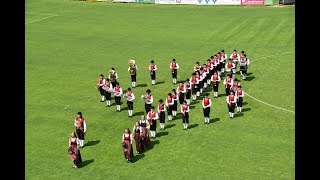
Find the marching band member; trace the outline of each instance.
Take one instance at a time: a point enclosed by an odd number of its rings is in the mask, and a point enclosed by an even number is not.
[[[143,145],[142,136],[141,138],[142,130],[142,129],[139,123],[139,121],[136,121],[134,126],[133,129],[132,135],[134,140],[135,140],[136,148],[136,153],[139,154],[142,152],[144,146]]]
[[[232,75],[228,74],[224,80],[223,83],[225,87],[226,96],[228,96],[230,93],[231,88],[233,84],[233,82]]]
[[[236,104],[237,108],[237,112],[242,112],[242,110],[243,98],[245,94],[241,87],[242,86],[238,86],[237,91],[236,89],[235,95],[237,98],[236,97],[237,101]]]
[[[196,101],[197,96],[196,95],[197,90],[196,83],[196,73],[195,72],[193,73],[192,74],[192,75],[190,79],[191,88],[191,92],[193,100],[193,102]],[[197,72],[199,71],[195,71]],[[189,103],[190,105],[190,102]]]
[[[211,80],[213,88],[214,96],[212,97],[217,98],[218,98],[218,94],[219,84],[221,80],[221,79],[217,72],[215,71],[213,75],[211,76]]]
[[[228,61],[225,65],[225,70],[227,75],[232,75],[236,73],[233,73],[233,69],[237,68],[236,67],[235,64],[230,57]]]
[[[153,106],[151,106],[150,110],[147,114],[147,120],[149,121],[150,127],[151,138],[156,138],[156,129],[157,121],[159,118],[158,113],[155,111]]]
[[[179,69],[179,67],[178,62],[177,64],[175,59],[174,58],[170,64],[170,68],[172,73],[173,84],[176,84],[177,74],[177,69]]]
[[[237,64],[239,60],[240,62],[240,56],[235,49],[232,54],[231,54],[229,58],[231,58],[235,66],[234,67],[233,69],[232,67],[232,73],[235,74],[236,74]]]
[[[166,99],[165,104],[167,106],[168,110],[168,121],[171,122],[172,120],[172,113],[173,109],[174,101],[172,97],[172,94],[170,93],[168,93],[168,95]]]
[[[149,68],[152,84],[153,87],[155,85],[156,75],[157,67],[155,63],[154,65],[154,60],[151,60],[151,65],[150,63]]]
[[[189,121],[189,110],[190,112],[189,106],[185,100],[181,106],[182,120],[183,126],[183,130],[187,130]]]
[[[138,66],[136,65],[134,60],[129,60],[129,64],[128,71],[129,72],[131,76],[132,88],[135,88],[136,86],[136,78],[137,74]]]
[[[83,148],[84,144],[85,135],[86,131],[86,122],[84,117],[83,117],[81,112],[78,112],[76,117],[74,121],[74,124],[76,128],[76,131],[79,142],[80,148]]]
[[[227,55],[224,50],[221,50],[220,54],[221,54],[220,62],[221,66],[221,73],[224,73],[225,64],[227,57]]]
[[[149,131],[150,126],[148,121],[144,115],[142,115],[140,121],[139,119],[139,123],[141,127],[141,136],[143,147],[145,148],[150,144]]]
[[[100,102],[104,102],[105,100],[105,85],[104,87],[105,82],[104,75],[102,74],[100,74],[100,76],[98,80],[97,87],[98,91],[99,90],[101,98]]]
[[[121,110],[121,106],[120,108],[121,104],[121,96],[123,93],[122,89],[119,84],[119,82],[116,82],[116,85],[113,90],[115,100],[116,108],[117,109],[116,112],[120,112]]]
[[[106,107],[110,107],[111,105],[111,93],[113,92],[113,88],[112,84],[109,79],[108,77],[105,82],[105,88],[106,86],[105,91]]]
[[[209,86],[211,82],[211,78],[212,74],[213,74],[211,70],[213,69],[213,67],[210,61],[210,59],[207,59],[206,68],[205,67],[206,73],[206,84],[205,89],[207,86],[208,85]]]
[[[152,92],[150,91],[152,90],[148,89],[147,88],[146,93],[147,94],[141,95],[142,100],[143,99],[145,103],[145,110],[147,114],[149,112],[153,102],[153,97],[150,93]]]
[[[123,97],[126,98],[127,102],[128,113],[128,117],[132,118],[133,106],[133,101],[135,98],[134,94],[131,90],[131,88],[127,88],[127,90],[125,94],[124,93]]]
[[[215,59],[215,66],[216,64],[215,70],[217,71],[218,75],[220,75],[221,67],[220,61],[221,55],[221,54],[222,53],[218,52],[214,59]]]
[[[240,64],[239,62],[240,66],[240,73],[242,77],[243,80],[245,80],[247,75],[247,68],[250,63],[249,59],[246,57],[246,54],[244,54],[242,59],[240,59]]]
[[[160,130],[163,130],[164,129],[165,117],[165,113],[166,109],[165,104],[164,104],[162,99],[160,99],[159,102],[157,110],[159,115],[160,125]]]
[[[184,84],[186,88],[186,101],[188,105],[190,105],[190,101],[192,88],[189,78],[188,80],[187,78]]]
[[[126,159],[128,163],[130,163],[132,158],[133,158],[134,154],[133,153],[132,143],[133,139],[132,135],[129,129],[130,128],[126,128],[122,136],[122,144],[124,155],[124,156]]]
[[[210,125],[210,108],[212,104],[212,102],[210,98],[209,97],[209,93],[206,93],[204,99],[203,97],[202,103],[204,118],[205,122],[203,123],[208,125],[209,123]]]
[[[200,88],[200,93],[202,93],[204,88],[205,80],[206,77],[205,68],[201,67],[200,70],[200,74],[199,72],[200,76],[200,84],[199,82]],[[204,65],[205,67],[205,64]]]
[[[240,86],[240,83],[236,77],[233,81],[232,85],[231,85],[230,89],[234,92],[238,89],[238,86]]]
[[[180,105],[182,105],[185,98],[186,91],[186,87],[184,83],[179,83],[179,87],[178,85],[176,92],[178,93],[178,97]]]
[[[117,82],[118,77],[118,73],[114,70],[116,69],[112,67],[110,71],[109,72],[109,76],[108,77],[110,81],[111,82],[113,87],[115,87]]]
[[[79,148],[79,141],[77,137],[75,136],[75,132],[71,132],[71,137],[69,139],[68,153],[73,163],[73,168],[77,168],[77,167],[82,161],[81,154]]]
[[[200,70],[201,66],[199,62],[195,62],[197,63],[194,65],[193,71],[195,72],[199,70]]]
[[[234,110],[236,105],[237,99],[237,97],[235,96],[233,91],[231,90],[229,95],[227,96],[226,100],[228,107],[229,115],[231,119],[234,117]]]
[[[195,84],[196,97],[200,97],[200,87],[201,89],[200,85],[201,87],[201,82],[202,78],[198,70],[196,73],[196,77],[195,75],[196,79]]]
[[[172,112],[172,116],[175,117],[176,117],[177,111],[178,99],[178,95],[175,89],[172,89],[171,95],[172,97],[174,102]]]

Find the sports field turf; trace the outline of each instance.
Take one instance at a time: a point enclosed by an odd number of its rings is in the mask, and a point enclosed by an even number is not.
[[[294,84],[295,48],[295,7],[220,6],[167,5],[90,2],[66,0],[27,0],[26,5],[25,24],[26,58],[25,63],[26,85],[26,152],[26,179],[258,179],[295,179],[295,88]],[[157,138],[152,140],[152,147],[142,154],[134,156],[133,163],[127,163],[123,155],[121,144],[121,137],[125,128],[132,128],[135,122],[144,111],[143,101],[140,97],[147,89],[151,89],[155,107],[160,98],[165,99],[166,95],[178,85],[173,85],[169,65],[174,57],[179,64],[178,82],[190,77],[195,62],[204,63],[209,57],[223,49],[229,56],[233,49],[246,52],[251,63],[248,69],[249,76],[244,82],[237,73],[238,78],[246,95],[244,99],[243,113],[237,113],[233,120],[229,119],[223,86],[219,87],[219,98],[212,98],[213,94],[211,88],[207,88],[213,103],[210,116],[212,124],[206,126],[204,122],[200,100],[191,104],[189,131],[183,131],[180,117],[171,122],[166,122],[165,130],[157,130]],[[125,100],[122,106],[122,112],[116,114],[116,106],[106,108],[104,103],[100,102],[100,96],[95,86],[100,74],[107,75],[110,68],[114,67],[118,72],[120,85],[124,90],[131,86],[130,76],[127,71],[129,59],[135,59],[139,68],[137,78],[137,88],[132,89],[136,96],[133,113],[137,115],[128,119]],[[74,117],[78,111],[82,111],[87,123],[87,133],[85,139],[85,146],[81,151],[83,162],[81,167],[74,169],[67,152],[69,134],[74,130]],[[151,58],[158,65],[157,86],[152,88],[148,68]]]

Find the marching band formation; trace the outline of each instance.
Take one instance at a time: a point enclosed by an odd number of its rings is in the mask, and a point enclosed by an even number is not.
[[[182,117],[183,131],[188,129],[191,98],[194,103],[198,99],[207,87],[212,87],[213,94],[213,98],[219,98],[218,94],[219,84],[222,82],[225,88],[226,98],[226,103],[228,108],[230,120],[234,118],[235,108],[238,113],[242,112],[242,108],[244,93],[238,79],[234,77],[238,68],[243,81],[247,76],[247,69],[250,62],[244,51],[239,54],[235,49],[229,57],[223,50],[212,56],[201,66],[200,62],[195,63],[191,76],[184,81],[179,83],[177,88],[172,89],[164,100],[160,99],[157,106],[153,106],[153,96],[150,89],[146,90],[145,94],[141,95],[141,99],[144,101],[145,115],[142,115],[140,120],[135,122],[132,133],[129,128],[126,128],[122,136],[122,145],[125,158],[127,162],[131,162],[133,155],[132,143],[134,138],[136,146],[136,153],[139,154],[150,144],[150,138],[156,138],[157,121],[159,120],[160,130],[165,129],[165,124],[166,110],[169,123],[177,116],[178,106],[178,101],[180,105],[179,111]],[[121,112],[121,96],[127,101],[128,113],[129,118],[133,118],[133,103],[135,95],[129,87],[124,94],[118,80],[118,74],[113,67],[110,69],[108,78],[105,79],[102,73],[98,79],[97,88],[100,94],[101,102],[106,102],[106,107],[110,107],[112,94],[114,98],[116,106],[116,112]],[[212,105],[212,101],[207,92],[202,99],[202,103],[204,120],[204,124],[210,125],[210,108]],[[79,147],[83,148],[84,135],[86,128],[85,122],[80,111],[75,121],[80,121],[83,125],[78,125],[76,130],[78,137]],[[134,59],[128,61],[128,71],[131,77],[132,88],[136,88],[136,78],[138,67]],[[172,74],[172,83],[177,85],[177,78],[179,65],[174,58],[169,66]],[[151,60],[149,67],[152,87],[156,85],[156,72],[158,68],[153,60]],[[82,132],[78,127],[82,127]],[[222,80],[222,76],[226,77]]]

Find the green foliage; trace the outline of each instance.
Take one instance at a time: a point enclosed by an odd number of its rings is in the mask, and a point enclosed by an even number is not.
[[[294,52],[295,48],[294,7],[274,8],[266,7],[212,6],[136,4],[94,3],[80,1],[28,0],[26,4],[26,108],[26,179],[33,179],[168,179],[294,179],[294,161],[294,130],[294,98],[295,94],[294,79]],[[247,51],[247,56],[252,62],[248,70],[248,79],[244,82],[237,73],[244,91],[254,98],[245,95],[244,100],[243,112],[230,121],[226,104],[223,86],[219,88],[220,97],[213,99],[211,118],[215,122],[206,127],[204,123],[200,101],[191,105],[190,120],[190,129],[183,132],[181,119],[177,118],[172,123],[166,122],[167,129],[156,131],[160,136],[153,140],[154,147],[141,155],[136,155],[134,163],[126,164],[121,147],[121,136],[126,126],[131,129],[140,116],[128,118],[126,109],[117,114],[115,106],[107,108],[100,100],[99,94],[95,87],[100,74],[108,75],[108,71],[112,66],[118,71],[120,84],[124,90],[131,85],[130,76],[127,71],[129,58],[136,60],[138,66],[137,85],[147,85],[147,87],[139,87],[132,89],[136,96],[133,113],[144,112],[143,102],[140,97],[149,87],[154,95],[154,102],[165,98],[167,93],[178,86],[172,84],[169,64],[174,57],[179,64],[178,81],[189,78],[196,60],[203,63],[211,56],[223,48],[229,56],[233,49]],[[74,169],[67,153],[69,133],[74,130],[73,120],[79,110],[87,120],[87,132],[85,142],[93,144],[81,149],[82,158],[85,162],[82,168]],[[165,82],[152,87],[147,69],[152,58],[158,66],[157,82]],[[49,18],[47,14],[58,15]],[[126,106],[125,100],[121,108]],[[213,93],[209,90],[211,98]]]

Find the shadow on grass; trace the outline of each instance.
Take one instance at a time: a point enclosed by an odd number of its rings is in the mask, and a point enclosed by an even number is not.
[[[187,129],[191,129],[196,127],[200,125],[198,124],[193,124],[187,127],[189,128]]]
[[[250,81],[254,79],[256,77],[254,76],[247,76],[245,80],[242,81]]]
[[[96,145],[96,144],[100,143],[100,140],[95,140],[93,141],[89,141],[84,145],[85,147],[90,146]]]
[[[159,81],[161,82],[156,82],[155,85],[161,84],[166,82],[164,81]]]
[[[249,104],[247,102],[243,102],[242,104],[243,106]]]
[[[131,161],[131,163],[134,163],[144,157],[146,156],[143,154],[135,154]]]
[[[140,116],[144,114],[144,111],[139,111],[141,112],[136,112],[133,114],[132,115],[132,116],[136,116],[140,115]]]
[[[196,107],[194,106],[189,106],[190,109],[194,109]]]
[[[195,101],[190,102],[190,106],[191,105],[195,104],[200,103],[200,99]]]
[[[161,132],[156,133],[156,137],[159,137],[164,136],[169,134],[169,132],[163,131]]]
[[[126,106],[124,107],[123,108],[122,106],[121,111],[126,110],[128,110],[128,107]]]
[[[160,141],[158,140],[154,140],[151,138],[150,137],[150,142],[149,146],[146,147],[144,151],[146,152],[154,148],[155,145],[160,143]],[[157,138],[157,133],[156,136]]]
[[[235,113],[234,115],[234,119],[235,117],[239,117],[243,116],[243,113]]]
[[[221,120],[219,119],[221,118],[213,118],[215,119],[210,119],[209,123],[210,121],[210,123],[214,123]]]
[[[135,87],[147,87],[149,85],[145,84],[139,84]]]
[[[172,127],[176,126],[176,124],[170,124],[166,126],[165,125],[165,129],[168,129]]]
[[[226,93],[222,93],[224,94],[218,94],[218,97],[226,97]]]
[[[252,109],[250,108],[246,108],[242,109],[242,112],[250,111]]]
[[[78,168],[82,168],[88,165],[89,164],[94,162],[94,159],[90,159],[90,160],[81,161],[83,162],[79,164],[78,167]]]

